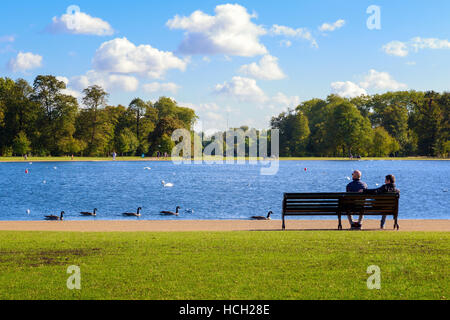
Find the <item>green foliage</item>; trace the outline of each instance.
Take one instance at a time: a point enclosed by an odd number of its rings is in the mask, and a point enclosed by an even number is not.
[[[403,156],[433,156],[448,157],[447,147],[450,136],[450,93],[446,92],[441,94],[433,92],[400,91],[402,92],[389,92],[380,95],[364,96],[348,99],[331,94],[326,100],[314,99],[304,102],[298,106],[294,112],[282,113],[277,117],[273,117],[271,123],[272,128],[280,129],[280,150],[281,156],[302,156],[306,155],[321,156],[347,156],[351,155],[376,156],[398,155]],[[303,123],[293,121],[300,115],[306,117],[310,132],[305,142],[298,138],[297,132],[305,132]]]
[[[31,150],[30,145],[31,144],[26,135],[23,131],[21,131],[14,140],[13,143],[13,150],[14,154],[19,155],[24,155],[28,153]]]
[[[76,98],[64,94],[65,83],[50,75],[38,75],[31,86],[23,79],[0,78],[0,154],[6,156],[25,151],[38,156],[58,156],[70,154],[85,156],[107,156],[115,151],[129,155],[154,154],[158,151],[171,153],[174,142],[170,140],[174,130],[183,128],[191,131],[197,118],[194,110],[180,106],[170,98],[162,97],[154,103],[137,98],[130,102],[129,107],[107,105],[109,94],[99,86],[90,86],[83,91],[83,109],[79,105]],[[366,95],[350,99],[332,95],[324,99],[313,99],[303,102],[295,108],[272,118],[270,127],[280,129],[280,157],[312,156],[329,157],[356,155],[371,156],[379,155],[448,157],[450,134],[450,93],[399,91],[370,96]],[[257,143],[247,136],[245,140],[247,156],[250,145]],[[248,126],[241,126],[244,132],[251,130]]]
[[[120,132],[117,142],[116,149],[117,147],[117,152],[123,155],[124,154],[135,153],[139,146],[139,142],[136,136],[129,128],[125,128],[121,134]]]

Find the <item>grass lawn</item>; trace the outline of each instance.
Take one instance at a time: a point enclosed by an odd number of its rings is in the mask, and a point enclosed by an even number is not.
[[[307,231],[263,232],[247,232],[131,233],[94,233],[0,232],[0,299],[203,299],[425,299],[448,299],[450,295],[450,234],[427,232],[363,232]],[[70,264],[81,267],[81,290],[68,290],[65,283],[70,275],[65,272]],[[381,268],[381,290],[369,290],[366,285],[369,275],[366,270],[372,264]]]

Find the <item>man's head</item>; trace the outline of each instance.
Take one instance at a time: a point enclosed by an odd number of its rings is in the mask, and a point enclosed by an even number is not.
[[[385,178],[385,183],[388,184],[394,184],[395,182],[395,176],[393,175],[387,175]]]
[[[362,174],[361,173],[359,170],[355,170],[352,174],[352,176],[354,180],[358,180],[361,179]]]

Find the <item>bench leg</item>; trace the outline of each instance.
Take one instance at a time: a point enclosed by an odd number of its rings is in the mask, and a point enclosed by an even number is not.
[[[399,230],[398,217],[399,216],[395,216],[394,219],[394,229],[395,229]]]
[[[339,223],[338,226],[338,230],[342,230],[342,223],[341,216],[339,213],[338,218]]]
[[[285,218],[283,214],[282,221],[282,230],[285,230]]]

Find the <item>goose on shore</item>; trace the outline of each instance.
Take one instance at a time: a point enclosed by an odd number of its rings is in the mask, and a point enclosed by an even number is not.
[[[59,221],[63,221],[63,217],[65,213],[63,210],[60,215],[60,216],[53,215],[49,215],[45,216],[45,220]]]
[[[128,216],[132,216],[139,217],[141,216],[140,212],[142,209],[140,206],[137,210],[137,213],[123,213],[123,215]]]
[[[251,219],[256,220],[271,220],[270,216],[274,213],[271,211],[269,211],[267,217],[261,216],[252,216]]]
[[[163,215],[167,215],[178,216],[179,214],[179,209],[181,209],[181,207],[177,206],[176,211],[177,212],[167,211],[161,211],[160,213]]]
[[[97,214],[96,215],[97,209],[96,207],[93,212],[81,212],[80,214],[84,216],[94,216],[94,218]]]

